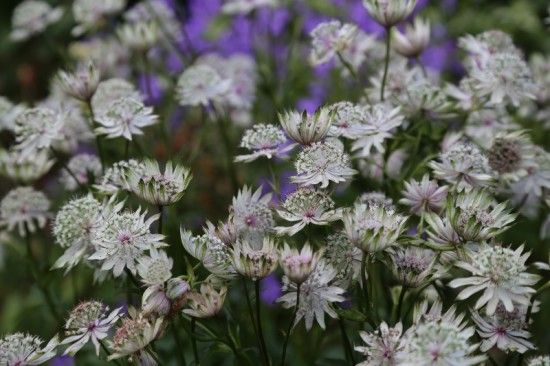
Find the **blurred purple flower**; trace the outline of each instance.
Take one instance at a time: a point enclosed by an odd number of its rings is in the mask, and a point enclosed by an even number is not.
[[[267,277],[262,280],[260,284],[261,288],[261,292],[260,297],[263,302],[268,305],[275,305],[275,301],[282,295],[282,283],[278,277],[273,273]]]
[[[75,365],[75,362],[73,357],[66,355],[62,356],[57,356],[52,359],[49,363],[50,366],[71,366]]]
[[[160,102],[162,98],[163,94],[159,84],[158,78],[153,75],[140,74],[138,79],[138,83],[139,89],[141,93],[145,98],[145,103],[148,105],[154,105]]]

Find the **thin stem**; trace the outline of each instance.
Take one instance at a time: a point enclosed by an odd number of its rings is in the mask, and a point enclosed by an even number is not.
[[[130,140],[125,139],[125,143],[124,156],[124,160],[128,160],[129,152]]]
[[[381,101],[385,101],[384,91],[385,93],[385,88],[387,77],[389,65],[390,56],[391,38],[391,26],[387,26],[389,27],[386,27],[386,46],[385,63],[383,77],[381,85],[380,96]]]
[[[100,136],[96,133],[94,132],[96,143],[97,152],[99,156],[101,164],[102,170],[103,173],[105,169],[105,161],[101,143]],[[95,118],[93,110],[91,103],[91,100],[87,100],[86,105],[88,110],[90,121],[90,126],[93,131],[94,128],[96,123],[95,122]]]
[[[162,205],[158,205],[158,212],[159,216],[158,225],[158,232],[159,234],[163,234],[163,222],[164,210],[164,206]]]
[[[176,351],[179,362],[179,364],[184,365],[186,365],[185,354],[183,344],[182,344],[178,330],[176,326],[176,322],[177,318],[173,318],[171,322],[171,328],[177,348],[177,351]]]
[[[270,365],[270,361],[268,356],[267,349],[263,333],[262,326],[260,308],[261,308],[260,293],[260,280],[254,281],[255,286],[256,306],[256,310],[258,330],[261,345],[263,350],[263,354],[265,365],[268,366]]]
[[[82,189],[86,189],[86,186],[83,185],[77,177],[75,173],[69,168],[67,164],[64,163],[60,155],[53,148],[49,148],[54,156],[61,165],[75,181],[80,188]]]
[[[195,330],[196,320],[193,316],[193,318],[191,318],[191,332],[190,332],[192,340],[192,345],[194,357],[195,365],[200,365],[200,362],[198,352],[197,345],[195,337]]]
[[[103,341],[98,339],[98,341],[101,347],[107,356],[107,360],[111,353],[104,343]],[[114,359],[110,360],[108,360],[113,362],[117,365],[121,365],[121,364],[118,360]]]
[[[339,320],[339,324],[342,335],[342,339],[344,344],[344,349],[346,356],[346,360],[351,361],[351,365],[355,365],[355,362],[351,345],[351,343],[347,334],[345,325],[344,320],[340,318]]]
[[[225,150],[226,166],[230,179],[232,187],[234,193],[238,188],[238,181],[233,162],[233,157],[232,144],[229,135],[228,135],[226,127],[222,118],[216,117],[216,121],[218,126],[219,132],[222,139]]]
[[[342,56],[341,52],[337,51],[337,56],[340,61],[349,72],[354,79],[359,83],[359,79],[357,74],[353,68],[353,66]]]
[[[370,299],[367,286],[366,269],[366,264],[367,254],[368,253],[364,252],[363,253],[361,264],[361,280],[363,289],[363,293],[365,296],[365,301],[366,299],[364,306],[363,311],[367,316],[369,308],[368,304],[370,301]]]
[[[428,77],[428,74],[426,69],[423,63],[421,62],[420,57],[421,56],[417,56],[415,59],[416,62],[420,67],[422,71],[424,77]]]
[[[152,348],[153,347],[148,347],[146,350],[146,351],[154,360],[158,365],[163,365],[163,364],[160,360],[158,356]]]
[[[395,308],[394,314],[392,317],[394,324],[400,318],[403,302],[407,288],[406,286],[402,285],[399,296],[398,301]]]
[[[281,366],[284,366],[285,364],[286,353],[287,347],[289,341],[292,328],[295,322],[296,316],[299,306],[300,296],[300,292],[301,284],[298,284],[297,287],[296,294],[297,292],[296,299],[296,303],[294,311],[290,322],[287,331],[283,347],[283,351],[281,361]]]

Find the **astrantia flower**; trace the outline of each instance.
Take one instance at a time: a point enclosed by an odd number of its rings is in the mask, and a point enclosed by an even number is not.
[[[413,179],[409,182],[404,183],[405,187],[403,193],[404,198],[399,201],[402,204],[409,206],[411,212],[419,215],[425,212],[439,212],[443,206],[447,195],[448,187],[446,186],[439,186],[435,180],[430,180],[428,174],[425,174],[420,182]]]
[[[282,157],[296,145],[289,143],[283,131],[274,125],[270,124],[258,124],[246,130],[241,140],[240,147],[244,148],[251,151],[251,153],[237,156],[233,159],[237,162],[251,162],[261,157],[265,157],[271,159],[274,157]]]
[[[72,157],[66,167],[71,171],[63,170],[60,180],[64,187],[68,190],[75,190],[81,185],[85,186],[92,182],[94,182],[101,176],[102,170],[101,162],[97,156],[84,153]]]
[[[428,226],[426,230],[428,236],[428,240],[432,245],[434,244],[442,249],[453,247],[460,249],[460,244],[463,244],[462,240],[451,224],[447,217],[440,218],[436,213],[428,213],[423,216]]]
[[[489,149],[493,143],[496,136],[515,128],[510,115],[504,108],[496,107],[498,108],[485,108],[474,110],[469,113],[464,131],[465,135],[478,145],[484,149]]]
[[[399,215],[395,211],[374,205],[368,206],[364,204],[355,204],[353,209],[349,209],[343,214],[344,230],[350,241],[361,250],[368,253],[373,253],[381,251],[396,244],[398,238],[405,229],[405,225],[407,217]]]
[[[130,316],[122,319],[122,323],[117,329],[113,338],[109,343],[109,348],[114,352],[107,358],[110,360],[126,357],[137,362],[139,360],[139,365],[157,365],[156,361],[147,353],[146,348],[159,336],[162,329],[163,318],[150,319],[141,313],[135,313],[135,309],[131,309]]]
[[[528,341],[530,334],[526,329],[527,325],[524,320],[525,318],[525,309],[520,310],[517,306],[513,311],[509,312],[500,304],[492,316],[482,316],[476,311],[471,312],[473,320],[478,328],[477,333],[484,339],[481,344],[480,350],[486,352],[496,345],[500,350],[524,353],[530,349],[536,348],[532,343]]]
[[[197,106],[199,105],[208,106],[210,102],[215,101],[227,93],[231,85],[231,80],[223,79],[216,70],[209,66],[203,64],[199,64],[188,67],[181,75],[178,79],[176,88],[176,92],[180,105],[185,106]]]
[[[393,267],[392,268],[394,275],[403,286],[416,288],[430,280],[434,274],[434,266],[436,259],[435,253],[428,249],[409,246],[404,248],[400,247],[392,251],[391,256]]]
[[[402,124],[404,119],[400,112],[400,108],[395,108],[387,104],[376,104],[365,110],[363,132],[359,138],[352,144],[352,150],[359,150],[359,156],[366,157],[371,156],[371,149],[382,153],[386,150],[383,144],[385,140],[393,136],[393,131]]]
[[[35,190],[31,187],[18,187],[8,192],[2,199],[0,203],[0,227],[6,227],[8,231],[13,231],[17,228],[18,232],[21,236],[25,236],[29,233],[33,233],[38,228],[44,228],[50,214],[48,211],[50,207],[50,202],[44,193]]]
[[[514,45],[513,41],[510,35],[499,30],[490,30],[478,34],[474,36],[472,35],[467,35],[459,39],[458,43],[459,47],[467,51],[470,55],[474,57],[474,64],[477,66],[482,65],[493,55],[500,53],[518,53],[519,51]]]
[[[362,256],[361,250],[354,246],[348,238],[345,233],[341,231],[330,235],[326,239],[323,258],[326,262],[336,270],[337,274],[333,281],[336,286],[346,289],[351,285],[353,280],[359,278]]]
[[[532,358],[527,362],[527,366],[550,366],[550,356],[549,356],[545,355],[547,356],[537,356]]]
[[[100,223],[102,208],[102,204],[90,194],[83,197],[74,199],[63,206],[56,215],[53,226],[53,231],[57,244],[61,246],[65,251],[63,255],[54,263],[53,268],[61,268],[65,267],[67,272],[75,266],[87,255],[93,250],[91,240],[92,231]]]
[[[403,350],[404,346],[401,341],[402,329],[403,328],[401,323],[397,323],[394,327],[390,328],[386,322],[382,322],[379,328],[371,333],[363,331],[359,333],[366,346],[357,346],[353,349],[362,354],[367,358],[358,365],[371,366],[375,366],[379,365],[388,366],[392,366],[397,365],[396,355]]]
[[[313,252],[308,242],[299,250],[290,247],[285,243],[284,248],[279,253],[279,261],[285,275],[289,280],[297,284],[303,283],[310,275],[315,268],[323,253],[322,251]]]
[[[314,318],[323,330],[325,327],[324,312],[336,319],[337,315],[332,306],[333,302],[342,302],[346,299],[342,296],[346,291],[339,287],[331,285],[333,280],[337,274],[335,270],[323,261],[320,261],[315,268],[307,280],[300,285],[300,299],[294,322],[294,327],[303,317],[305,320],[305,326],[308,331],[312,328]],[[276,301],[281,302],[284,308],[296,307],[297,295],[297,285],[284,276],[283,281],[283,291],[286,293]]]
[[[278,255],[275,240],[267,235],[263,240],[260,248],[253,248],[248,241],[238,241],[232,249],[232,262],[235,269],[238,273],[255,281],[265,278],[267,276],[276,269],[278,262]]]
[[[188,301],[185,309],[181,310],[186,314],[198,318],[206,318],[214,316],[220,311],[224,304],[227,288],[223,287],[217,289],[212,285],[208,283],[201,284],[199,292],[195,291],[188,293],[187,298]]]
[[[506,310],[510,312],[520,305],[529,306],[530,298],[535,291],[532,287],[538,280],[539,276],[526,272],[525,262],[531,253],[522,254],[523,245],[516,250],[497,246],[482,245],[479,250],[470,252],[467,260],[457,262],[455,265],[471,273],[471,277],[457,278],[450,282],[449,286],[454,288],[467,286],[458,294],[457,299],[462,300],[467,299],[477,292],[484,291],[475,304],[475,310],[487,305],[486,310],[487,315],[493,315],[499,303],[503,304]]]
[[[254,193],[249,187],[244,186],[233,199],[230,209],[231,222],[239,233],[245,234],[251,232],[257,232],[262,233],[271,230],[275,223],[272,210],[269,205],[272,197],[271,193],[263,195],[261,186]]]
[[[312,39],[312,48],[310,56],[310,62],[314,65],[319,65],[329,61],[338,54],[349,48],[358,31],[357,25],[346,23],[342,25],[338,20],[332,20],[334,21],[324,22],[319,24],[311,31],[310,35]]]
[[[494,139],[492,145],[488,150],[487,154],[489,166],[498,174],[500,178],[506,181],[517,181],[523,176],[527,175],[529,168],[534,165],[534,146],[524,131],[515,131],[510,133],[498,134]]]
[[[183,296],[190,290],[190,286],[188,282],[182,278],[176,277],[177,278],[172,278],[167,281],[166,288],[166,293],[169,299],[174,301],[179,299]]]
[[[373,191],[371,192],[367,192],[363,193],[356,199],[355,203],[365,204],[369,207],[374,206],[381,207],[385,209],[395,211],[397,206],[395,206],[391,197],[387,197],[385,193],[380,191]]]
[[[23,333],[18,332],[13,334],[8,335],[0,339],[0,365],[13,366],[27,366],[43,364],[53,358],[56,354],[56,348],[59,344],[57,336],[52,339],[43,347],[41,347],[43,340],[38,337]]]
[[[117,28],[116,32],[123,45],[134,51],[143,53],[155,46],[159,39],[161,33],[157,22],[153,20],[149,21],[141,21],[124,24]]]
[[[151,316],[166,316],[170,312],[171,308],[171,302],[167,295],[166,290],[164,284],[157,285],[152,285],[147,287],[142,296],[142,311],[144,315]]]
[[[63,91],[75,99],[86,102],[91,99],[96,90],[100,80],[100,75],[99,71],[93,62],[88,62],[87,64],[82,66],[74,72],[70,72],[60,71],[57,76],[57,81]]]
[[[321,142],[316,142],[304,148],[299,154],[295,163],[296,171],[299,174],[291,177],[291,182],[306,186],[315,185],[320,184],[320,188],[326,188],[330,182],[340,183],[349,180],[357,171],[351,168],[351,160],[348,154],[345,153],[343,145],[337,141],[328,140]]]
[[[283,129],[292,140],[303,145],[308,145],[323,140],[328,134],[335,114],[328,108],[319,108],[312,116],[304,111],[301,115],[298,111],[287,111],[279,115],[279,120]]]
[[[181,240],[184,248],[191,256],[201,261],[204,267],[213,274],[219,277],[229,279],[235,277],[236,273],[232,263],[230,249],[221,239],[209,232],[206,233],[200,236],[194,236],[188,231],[180,229]]]
[[[93,186],[101,192],[112,195],[123,189],[129,189],[126,177],[129,172],[136,175],[140,175],[144,173],[145,169],[144,163],[133,159],[125,161],[120,161],[115,163],[106,170],[99,184]]]
[[[47,149],[51,147],[53,143],[61,137],[61,129],[63,125],[63,120],[61,115],[48,108],[41,108],[39,107],[26,110],[18,115],[15,122],[15,126],[16,144],[14,148],[21,151],[22,156],[27,156],[33,154],[36,150]]]
[[[491,196],[486,191],[477,189],[469,192],[464,192],[453,196],[449,199],[446,210],[446,214],[453,228],[462,239],[464,241],[481,241],[490,239],[494,237],[507,229],[514,220],[517,215],[511,214],[505,203],[497,204]]]
[[[8,130],[13,132],[15,127],[15,120],[18,115],[27,108],[22,104],[15,104],[11,102],[7,97],[0,96],[0,131],[4,130]]]
[[[403,114],[408,117],[413,117],[419,114],[427,116],[431,119],[439,120],[448,118],[454,116],[452,109],[452,104],[448,101],[447,96],[439,86],[435,84],[430,80],[423,76],[417,78],[405,87],[404,91],[395,95],[389,95],[394,104],[399,105]]]
[[[72,29],[72,33],[74,36],[78,36],[92,29],[101,27],[106,22],[107,18],[121,11],[126,6],[126,0],[74,0],[72,7],[73,15],[76,22],[77,26]]]
[[[112,270],[114,276],[119,277],[126,267],[133,275],[137,270],[137,262],[139,258],[147,253],[150,249],[166,246],[163,242],[164,236],[159,234],[152,234],[150,231],[150,225],[159,218],[159,215],[154,215],[146,219],[147,212],[139,209],[136,211],[131,211],[115,212],[111,215],[103,220],[92,232],[92,242],[96,250],[89,258],[91,260],[97,260],[101,262],[101,270],[106,271]]]
[[[29,183],[37,180],[46,174],[54,164],[54,160],[50,158],[49,152],[46,150],[37,151],[31,155],[22,155],[20,151],[16,150],[7,151],[0,148],[0,174],[18,182]]]
[[[96,355],[99,355],[100,341],[104,339],[108,336],[108,332],[121,316],[122,308],[118,308],[109,313],[109,307],[98,301],[93,300],[91,301],[82,302],[71,311],[64,327],[66,338],[60,343],[64,345],[71,345],[65,350],[64,354],[74,355],[91,340],[95,347]]]
[[[52,8],[46,1],[32,0],[24,0],[16,6],[12,15],[12,30],[9,38],[13,41],[22,41],[45,30],[49,25],[58,21],[63,16],[63,9],[59,7]]]
[[[153,114],[153,109],[144,105],[142,102],[131,97],[124,97],[117,100],[108,106],[108,109],[99,114],[96,118],[96,122],[101,125],[96,130],[97,133],[107,135],[108,138],[123,137],[128,140],[132,140],[132,135],[143,135],[141,128],[152,125],[158,122],[158,117]]]
[[[134,85],[124,79],[116,78],[101,81],[98,85],[96,91],[91,100],[92,109],[96,118],[102,114],[107,113],[110,109],[110,105],[119,99],[125,97],[129,97],[133,99],[141,101],[141,97]]]
[[[304,228],[307,224],[322,225],[326,225],[341,218],[341,210],[335,209],[335,205],[332,199],[324,193],[310,188],[301,188],[287,196],[280,209],[276,209],[279,216],[287,221],[296,223],[289,227],[279,226],[275,228],[276,232],[280,235],[286,234],[292,236]]]
[[[129,189],[142,199],[152,204],[159,206],[165,206],[175,203],[180,200],[190,182],[192,177],[189,169],[177,164],[174,167],[172,162],[168,161],[165,166],[164,171],[162,173],[157,161],[148,159],[143,162],[143,171],[127,170],[126,175],[127,182]]]
[[[171,271],[173,264],[173,260],[167,256],[166,252],[152,248],[149,256],[144,256],[138,259],[137,271],[143,283],[149,286],[160,285],[172,277]]]
[[[280,0],[224,0],[222,8],[222,12],[228,14],[247,14],[251,12],[256,9],[264,7],[275,7],[280,4]]]
[[[407,25],[404,34],[395,27],[392,34],[393,40],[392,46],[397,53],[405,57],[414,58],[418,57],[425,49],[428,46],[430,38],[430,25],[429,21],[425,21],[418,17],[416,17],[412,25]]]
[[[329,136],[334,137],[343,137],[354,140],[361,136],[366,128],[363,124],[365,120],[365,109],[361,106],[355,105],[349,102],[338,102],[329,107],[334,113],[332,124],[329,131]]]
[[[387,28],[395,25],[410,15],[414,9],[417,1],[415,0],[363,0],[363,4],[371,16],[381,25]]]
[[[484,187],[489,185],[492,180],[491,171],[486,157],[481,153],[479,149],[472,144],[468,143],[457,143],[452,146],[449,151],[441,153],[437,161],[432,161],[428,164],[433,171],[436,178],[444,180],[452,184],[458,191],[469,190],[473,187]]]

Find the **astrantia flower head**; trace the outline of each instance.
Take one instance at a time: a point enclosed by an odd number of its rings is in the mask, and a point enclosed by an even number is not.
[[[373,149],[378,152],[384,153],[385,149],[383,144],[385,140],[393,136],[393,131],[403,123],[404,118],[400,112],[400,108],[380,103],[364,109],[364,119],[363,132],[359,138],[352,144],[352,150],[359,150],[359,156],[363,157],[367,157],[371,155]]]
[[[98,189],[100,192],[112,195],[123,189],[129,189],[126,177],[129,172],[133,174],[140,175],[144,174],[145,170],[144,163],[133,159],[125,161],[120,161],[115,163],[106,170],[99,184],[94,185],[94,188]]]
[[[461,250],[463,242],[459,235],[456,232],[447,217],[440,218],[436,213],[427,213],[423,216],[428,226],[426,232],[428,235],[428,239],[431,244],[439,247],[442,249],[449,249],[449,247]]]
[[[183,309],[183,313],[198,318],[206,318],[214,316],[222,309],[227,291],[227,287],[221,287],[220,289],[216,289],[212,284],[206,283],[201,284],[199,292],[195,291],[188,293],[187,298],[188,302],[185,309]]]
[[[483,339],[480,347],[480,351],[487,352],[494,346],[503,351],[510,351],[524,353],[530,349],[536,348],[528,339],[531,334],[526,330],[527,326],[525,319],[525,308],[516,307],[512,312],[507,311],[502,304],[499,304],[495,313],[491,316],[484,316],[475,311],[471,312],[473,320],[478,328],[477,332]]]
[[[236,234],[245,235],[251,232],[256,232],[263,233],[272,229],[275,223],[272,210],[270,206],[272,196],[271,193],[262,195],[262,189],[260,186],[254,193],[251,188],[244,186],[233,199],[230,209],[230,219],[235,228],[239,232]]]
[[[492,181],[491,171],[486,157],[480,151],[477,147],[469,143],[455,143],[448,151],[441,153],[437,161],[432,161],[428,164],[433,171],[436,178],[444,180],[452,184],[459,191],[472,189],[472,187],[484,187],[489,185]]]
[[[97,133],[107,135],[108,138],[123,137],[128,140],[132,140],[132,135],[143,135],[141,128],[152,125],[158,122],[158,117],[153,114],[153,109],[144,105],[141,101],[130,97],[123,97],[110,104],[106,110],[101,113],[96,117],[96,122],[101,126],[96,129]]]
[[[73,15],[76,22],[77,26],[72,29],[72,34],[75,36],[79,36],[86,32],[102,26],[105,22],[107,18],[121,11],[126,6],[126,0],[74,0],[72,7]]]
[[[149,256],[144,256],[138,259],[137,271],[143,283],[149,286],[159,285],[165,283],[172,275],[171,270],[173,265],[173,261],[164,251],[151,248]]]
[[[141,21],[124,24],[117,29],[117,34],[122,43],[131,50],[142,53],[145,52],[151,48],[157,43],[161,33],[157,22],[153,20],[149,21]]]
[[[341,231],[330,235],[326,238],[326,242],[324,248],[324,253],[323,257],[326,263],[330,265],[336,270],[337,274],[334,280],[334,284],[342,288],[347,289],[355,279],[359,278],[362,256],[362,251],[352,244],[345,233]]]
[[[428,249],[409,246],[404,248],[398,248],[392,251],[391,255],[394,275],[403,286],[416,288],[430,280],[434,274],[434,266],[436,258],[435,253]]]
[[[74,355],[91,340],[95,347],[96,355],[99,355],[100,341],[106,338],[110,329],[118,320],[122,315],[122,308],[118,308],[109,313],[109,307],[99,301],[91,300],[82,302],[71,311],[64,327],[66,338],[60,343],[64,345],[71,345],[65,350],[64,354]]]
[[[133,275],[137,270],[137,261],[151,249],[165,246],[167,245],[163,242],[164,236],[159,234],[152,234],[150,231],[150,225],[159,218],[159,214],[146,218],[147,212],[139,209],[136,211],[118,211],[113,213],[104,219],[92,232],[92,242],[96,250],[89,258],[91,260],[97,260],[101,262],[101,271],[112,271],[115,277],[119,277],[126,267]]]
[[[50,158],[49,152],[46,150],[37,151],[31,155],[23,155],[19,150],[13,150],[7,151],[0,148],[0,174],[18,182],[29,183],[37,180],[46,174],[54,164],[54,160]]]
[[[314,143],[304,148],[299,154],[295,163],[296,171],[299,174],[291,177],[291,181],[300,185],[307,186],[320,184],[320,188],[326,188],[330,182],[339,183],[349,180],[356,172],[351,166],[351,160],[340,141],[326,140],[326,141]]]
[[[221,278],[225,278],[229,279],[235,277],[236,273],[232,263],[230,249],[222,240],[210,232],[206,232],[204,235],[198,236],[193,236],[191,232],[181,229],[180,230],[180,234],[183,247],[193,257],[201,261],[204,267],[213,274]]]
[[[382,251],[396,244],[397,240],[405,229],[405,225],[407,218],[398,214],[393,210],[374,205],[368,206],[364,204],[355,204],[354,208],[348,210],[343,214],[344,230],[350,241],[356,246],[365,252],[372,253]]]
[[[86,102],[91,99],[96,90],[100,80],[100,74],[98,69],[93,62],[90,61],[73,72],[60,71],[57,76],[57,82],[63,91],[70,96],[78,100]]]
[[[501,106],[494,108],[484,108],[471,111],[466,121],[466,125],[464,130],[464,134],[479,146],[485,149],[489,149],[497,135],[502,135],[508,131],[516,128],[509,113]]]
[[[306,281],[300,284],[300,299],[294,322],[294,327],[303,317],[305,320],[305,326],[307,330],[311,330],[314,318],[321,327],[325,329],[325,321],[324,316],[325,312],[332,317],[336,319],[337,315],[333,308],[332,303],[337,302],[342,302],[346,299],[342,296],[346,290],[331,284],[336,275],[336,271],[331,266],[327,265],[324,261],[320,261]],[[282,303],[284,308],[296,307],[298,285],[288,280],[285,276],[283,279],[283,289],[284,295],[280,297],[277,301]]]
[[[292,236],[304,228],[307,224],[322,225],[326,225],[341,218],[341,210],[335,209],[335,205],[332,199],[324,193],[310,188],[301,188],[289,194],[283,203],[281,208],[276,211],[280,217],[287,221],[294,222],[294,225],[287,227],[280,226],[275,228],[276,232],[280,235],[286,234]]]
[[[91,240],[91,235],[94,228],[99,224],[101,219],[100,215],[102,211],[102,204],[90,194],[83,197],[74,199],[70,201],[61,208],[57,214],[53,226],[53,231],[57,244],[61,246],[65,251],[63,255],[55,262],[53,268],[61,268],[65,267],[67,272],[75,266],[87,255],[93,250]]]
[[[279,253],[279,261],[285,275],[289,280],[297,284],[303,283],[310,275],[315,268],[323,253],[322,251],[313,252],[308,242],[303,246],[301,250],[298,250],[294,248],[290,248],[286,242],[283,249]]]
[[[179,300],[182,297],[190,290],[190,284],[185,280],[181,278],[177,277],[176,278],[172,278],[167,281],[166,288],[166,293],[169,299],[173,301]]]
[[[457,299],[462,300],[467,299],[477,292],[484,291],[475,304],[475,310],[486,305],[486,315],[494,315],[498,304],[502,303],[507,311],[511,312],[520,305],[526,306],[530,305],[530,297],[536,291],[531,287],[538,281],[539,276],[527,272],[525,263],[530,253],[523,254],[523,245],[515,250],[499,246],[482,245],[477,251],[471,251],[466,260],[457,262],[455,265],[471,273],[471,277],[457,278],[450,282],[449,286],[454,288],[467,286],[458,294]]]
[[[47,1],[31,0],[25,0],[18,4],[12,15],[12,30],[9,38],[13,41],[22,41],[45,30],[49,25],[58,21],[63,16],[63,11],[61,7],[52,8]]]
[[[121,98],[128,97],[141,101],[141,97],[134,85],[124,79],[116,78],[101,81],[98,85],[96,91],[91,100],[92,109],[96,117],[104,113],[107,113],[111,104]]]
[[[232,260],[235,270],[240,274],[255,281],[265,278],[276,269],[278,262],[278,254],[275,240],[271,237],[265,236],[262,242],[261,247],[257,248],[253,247],[248,241],[238,241],[232,249]]]
[[[488,150],[487,154],[489,166],[498,174],[500,178],[506,181],[516,181],[528,174],[529,169],[535,165],[534,158],[534,146],[524,131],[514,131],[514,132],[498,134],[494,139],[492,145]]]
[[[15,149],[21,151],[22,156],[27,156],[32,154],[37,150],[47,149],[51,147],[54,142],[60,138],[63,125],[63,121],[62,116],[51,109],[39,107],[26,110],[18,115],[15,122],[15,128],[16,142]]]
[[[393,42],[392,46],[396,52],[403,56],[411,58],[416,58],[425,50],[429,43],[430,39],[430,25],[429,21],[425,21],[418,17],[417,17],[412,25],[407,25],[404,34],[399,31],[396,27],[392,32]]]
[[[494,237],[507,229],[514,220],[517,215],[511,214],[505,203],[497,204],[494,200],[485,190],[476,189],[469,192],[465,192],[451,196],[447,203],[446,214],[453,228],[462,239],[464,241],[481,241],[490,239]]]
[[[397,323],[394,327],[390,328],[386,322],[382,322],[379,328],[372,333],[368,333],[364,331],[359,332],[365,346],[356,346],[354,349],[362,354],[366,357],[365,361],[359,364],[367,366],[369,365],[376,366],[374,365],[392,366],[397,365],[396,355],[402,351],[404,346],[401,341],[402,331],[403,328],[401,323]]]
[[[0,364],[8,366],[27,366],[43,364],[53,358],[56,354],[56,348],[59,344],[57,336],[50,340],[43,348],[42,345],[43,341],[38,337],[23,333],[18,332],[13,334],[8,335],[0,339]]]
[[[435,180],[430,180],[428,174],[425,174],[420,182],[413,179],[410,181],[404,183],[405,187],[403,193],[404,198],[399,201],[402,204],[409,206],[411,212],[419,215],[425,212],[439,212],[443,206],[447,195],[448,187],[446,186],[439,186]]]
[[[222,8],[222,12],[228,14],[247,14],[251,12],[256,9],[264,7],[275,7],[280,4],[280,0],[224,0]]]
[[[287,111],[279,115],[279,120],[283,129],[292,140],[303,145],[308,145],[323,140],[328,134],[334,118],[334,114],[329,108],[323,107],[311,115],[304,111],[301,115],[298,111]]]
[[[395,206],[391,197],[387,197],[385,193],[380,191],[373,191],[371,192],[367,192],[363,193],[356,199],[355,203],[365,204],[369,207],[374,206],[381,207],[385,209],[395,211],[397,206]]]
[[[0,131],[4,130],[8,130],[13,132],[15,127],[15,120],[18,115],[27,108],[22,104],[15,104],[11,102],[7,97],[0,96]]]
[[[314,65],[319,65],[330,61],[333,57],[349,48],[358,31],[357,25],[347,23],[342,25],[338,20],[332,20],[334,21],[324,22],[319,24],[312,30],[310,35],[312,39],[312,48],[310,56],[310,62]]]
[[[371,16],[381,25],[387,28],[395,25],[403,20],[411,14],[416,5],[417,0],[363,0],[363,4]]]
[[[142,312],[147,316],[165,316],[170,313],[171,307],[171,302],[167,295],[166,290],[164,284],[158,285],[152,285],[147,287],[142,296]]]
[[[185,106],[196,106],[201,105],[206,106],[220,98],[228,91],[231,85],[231,80],[222,78],[216,70],[210,66],[203,64],[199,64],[190,66],[182,73],[177,82],[176,92],[180,105]]]
[[[142,199],[152,204],[159,206],[164,206],[172,204],[180,200],[191,180],[192,176],[189,169],[178,164],[174,166],[172,162],[168,161],[165,166],[164,171],[162,173],[157,161],[148,159],[143,162],[143,171],[129,170],[126,171],[126,178],[129,189]]]
[[[50,214],[48,211],[50,207],[50,202],[44,193],[35,190],[31,187],[18,187],[8,192],[2,199],[0,203],[0,227],[6,227],[8,231],[13,231],[17,228],[19,235],[24,236],[34,232],[38,228],[44,228]]]
[[[66,167],[70,170],[70,174],[66,169],[62,171],[62,174],[60,179],[64,187],[68,190],[74,190],[82,185],[84,186],[96,181],[101,176],[102,170],[101,162],[97,156],[84,153],[72,157]]]
[[[329,132],[329,136],[334,137],[343,137],[354,140],[361,136],[366,128],[363,124],[365,120],[365,108],[361,106],[352,104],[351,102],[338,102],[329,107],[334,113],[333,123],[332,124]]]
[[[283,131],[277,126],[270,124],[258,124],[246,130],[241,140],[240,147],[244,148],[251,151],[251,153],[237,156],[235,158],[235,162],[251,162],[261,157],[265,157],[271,159],[274,157],[282,157],[294,147],[294,144],[289,143]]]

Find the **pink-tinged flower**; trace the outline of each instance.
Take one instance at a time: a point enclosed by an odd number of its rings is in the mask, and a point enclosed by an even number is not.
[[[428,174],[425,174],[420,182],[413,179],[409,182],[405,182],[405,189],[403,193],[404,198],[399,201],[402,204],[409,206],[411,212],[419,215],[425,212],[439,212],[444,204],[448,190],[447,186],[440,187],[435,180],[430,180]]]

